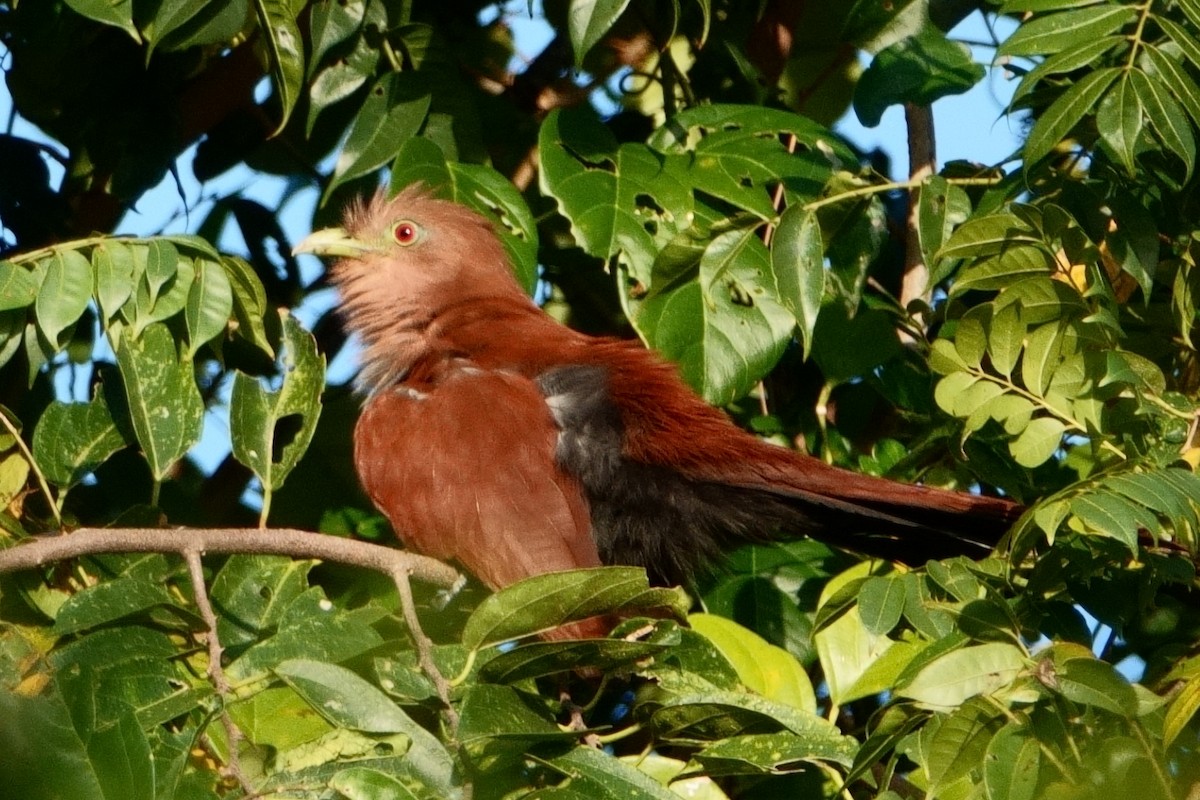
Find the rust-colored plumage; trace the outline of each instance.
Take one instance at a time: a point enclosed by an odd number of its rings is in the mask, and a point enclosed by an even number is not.
[[[696,396],[669,365],[636,343],[590,337],[563,327],[542,313],[522,291],[487,220],[467,209],[411,187],[390,201],[380,196],[349,211],[345,229],[317,232],[297,249],[341,257],[332,270],[348,327],[361,336],[365,350],[358,384],[369,398],[355,433],[356,462],[363,485],[403,539],[417,551],[457,560],[493,588],[533,574],[603,563],[641,564],[660,582],[680,581],[737,541],[769,539],[780,532],[812,535],[836,545],[911,562],[961,551],[971,539],[983,554],[1020,510],[1006,500],[895,483],[831,467],[813,458],[759,441]]]

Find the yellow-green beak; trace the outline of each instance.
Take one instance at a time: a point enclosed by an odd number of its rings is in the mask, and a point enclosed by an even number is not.
[[[319,230],[312,233],[293,248],[292,254],[309,253],[324,256],[353,258],[376,249],[375,247],[351,236],[344,228],[336,227]]]

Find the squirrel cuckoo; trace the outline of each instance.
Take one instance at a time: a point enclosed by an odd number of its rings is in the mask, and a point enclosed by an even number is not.
[[[1021,510],[1007,500],[893,482],[844,470],[751,436],[693,393],[671,366],[638,343],[580,334],[553,321],[522,291],[489,221],[463,206],[435,198],[423,188],[408,188],[389,201],[382,194],[349,208],[344,227],[315,232],[295,249],[338,258],[330,278],[341,294],[345,325],[364,342],[358,386],[368,397],[355,432],[355,461],[363,486],[403,539],[418,552],[459,562],[494,589],[538,573],[605,564],[643,565],[657,583],[679,583],[738,541],[766,541],[780,532],[812,536],[838,546],[913,563],[974,548],[984,554]]]

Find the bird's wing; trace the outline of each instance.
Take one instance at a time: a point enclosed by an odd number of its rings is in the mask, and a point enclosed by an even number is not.
[[[398,535],[417,551],[441,558],[454,558],[494,589],[543,572],[600,565],[584,495],[576,480],[557,467],[555,453],[558,431],[542,393],[531,380],[511,372],[458,366],[419,388],[402,386],[383,391],[370,400],[355,430],[356,464],[368,494],[391,521]]]

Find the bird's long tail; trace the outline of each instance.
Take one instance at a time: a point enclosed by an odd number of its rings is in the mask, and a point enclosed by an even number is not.
[[[1008,499],[902,483],[843,470],[780,450],[781,457],[759,462],[753,479],[740,482],[747,491],[768,496],[764,506],[774,507],[782,532],[812,535],[831,544],[869,555],[919,565],[931,560],[963,555],[979,558],[990,552],[1025,509]]]

